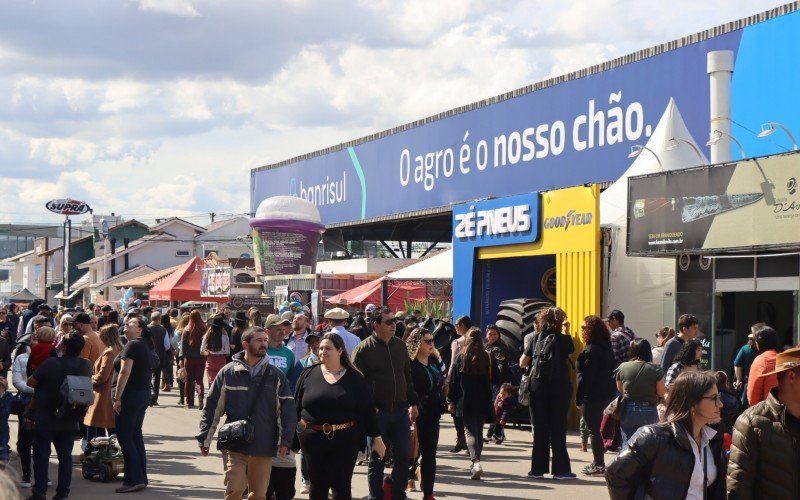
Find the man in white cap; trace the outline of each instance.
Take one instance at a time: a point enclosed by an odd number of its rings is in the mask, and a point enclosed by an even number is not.
[[[360,340],[356,335],[348,331],[344,326],[349,317],[349,313],[341,308],[337,307],[326,312],[324,316],[331,326],[330,332],[338,334],[342,339],[344,343],[346,352],[350,356],[354,348],[359,344]]]

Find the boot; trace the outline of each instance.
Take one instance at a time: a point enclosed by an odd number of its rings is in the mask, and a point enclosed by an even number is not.
[[[462,451],[467,449],[466,443],[465,439],[461,438],[458,438],[456,444],[450,451],[450,453],[458,453]]]

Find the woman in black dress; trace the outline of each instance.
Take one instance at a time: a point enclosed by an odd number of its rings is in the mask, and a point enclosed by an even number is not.
[[[414,328],[408,336],[406,342],[411,360],[411,370],[414,387],[419,397],[419,415],[415,422],[421,462],[421,476],[423,495],[423,500],[430,500],[434,498],[433,493],[436,470],[436,450],[439,438],[440,420],[443,411],[444,397],[442,393],[443,385],[443,366],[438,352],[434,346],[432,333],[423,328]]]
[[[297,407],[299,440],[303,454],[308,460],[310,483],[310,500],[327,500],[329,489],[333,494],[332,498],[339,500],[351,500],[351,481],[358,453],[362,448],[367,436],[374,438],[373,450],[382,458],[385,452],[385,445],[380,437],[372,395],[367,382],[363,376],[350,362],[340,335],[328,332],[323,337],[318,350],[321,363],[306,369],[298,380],[295,398]]]

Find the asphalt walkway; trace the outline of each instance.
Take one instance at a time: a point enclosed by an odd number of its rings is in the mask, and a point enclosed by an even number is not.
[[[570,434],[568,442],[573,471],[579,474],[577,481],[557,482],[551,479],[532,480],[525,476],[530,466],[531,439],[528,428],[507,428],[507,440],[501,445],[485,444],[482,462],[485,473],[480,481],[470,480],[468,474],[470,462],[465,452],[455,455],[448,452],[455,440],[451,417],[445,416],[442,421],[442,429],[437,459],[438,463],[435,494],[436,498],[457,499],[500,499],[513,498],[528,499],[607,498],[608,494],[602,478],[580,476],[579,471],[591,461],[591,454],[579,450],[578,434]],[[145,433],[150,485],[146,490],[124,496],[115,494],[113,490],[121,484],[121,477],[109,484],[82,479],[79,465],[74,468],[71,498],[108,500],[117,496],[131,500],[174,498],[189,499],[220,498],[224,496],[221,455],[215,450],[207,457],[200,456],[195,438],[199,421],[199,410],[187,410],[177,406],[177,392],[163,394],[160,398],[161,406],[148,409],[145,421]],[[357,466],[353,480],[353,498],[367,498],[366,466]],[[12,450],[16,443],[16,420],[12,415],[11,442]],[[19,473],[19,461],[15,457],[8,468],[15,474]],[[50,477],[53,481],[56,476],[54,455],[51,459]],[[296,499],[308,498],[300,493],[300,479],[298,470]],[[422,492],[409,492],[408,497],[413,500],[422,499]],[[76,465],[80,447],[76,442],[74,453]],[[20,490],[24,498],[30,495],[30,489]],[[605,457],[609,463],[615,457],[608,453]],[[54,494],[54,487],[50,487],[48,498]]]

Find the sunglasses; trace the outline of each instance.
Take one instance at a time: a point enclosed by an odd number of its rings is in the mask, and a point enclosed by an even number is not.
[[[433,345],[434,339],[432,338],[427,338],[422,340],[424,341],[423,342],[430,345]]]
[[[397,320],[396,318],[389,318],[385,320],[384,323],[388,325],[395,324]]]

